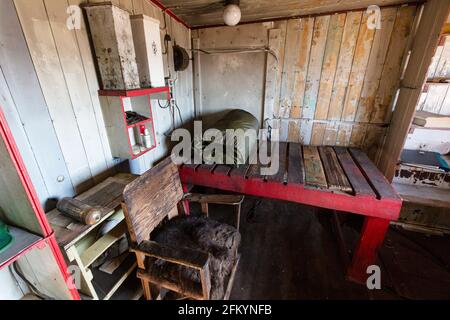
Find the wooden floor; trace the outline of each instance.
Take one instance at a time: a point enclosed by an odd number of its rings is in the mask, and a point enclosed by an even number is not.
[[[369,291],[364,287],[344,279],[344,268],[339,252],[339,248],[333,231],[330,212],[322,212],[311,207],[279,201],[263,200],[248,197],[244,204],[241,220],[241,232],[243,236],[241,251],[242,256],[231,297],[231,299],[383,299],[450,298],[450,254],[449,249],[450,239],[442,237],[427,237],[417,233],[396,230],[391,228],[381,251],[381,259],[383,291]],[[352,215],[343,226],[344,236],[349,244],[357,240],[359,222],[360,218]],[[218,206],[212,206],[210,212],[213,219],[233,224],[234,218],[232,210]],[[194,206],[193,211],[197,213],[200,209]],[[251,210],[256,202],[256,210]]]

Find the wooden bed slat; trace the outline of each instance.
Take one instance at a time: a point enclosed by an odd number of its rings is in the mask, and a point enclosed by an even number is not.
[[[336,190],[346,192],[352,192],[353,190],[344,172],[334,151],[332,147],[320,147],[319,151],[327,180],[328,184],[328,188],[331,190]]]
[[[375,191],[380,199],[387,199],[402,200],[397,193],[385,177],[367,156],[365,153],[358,149],[350,148],[349,150],[353,158],[365,176],[370,182]]]
[[[317,147],[305,146],[303,148],[304,163],[305,171],[305,182],[306,186],[326,189],[328,186],[325,174]]]
[[[273,181],[277,182],[284,183],[286,182],[287,160],[287,143],[285,142],[280,142],[279,145],[279,169],[277,174],[273,175],[267,176],[267,180],[269,181]]]
[[[289,154],[288,159],[288,176],[287,174],[288,183],[303,184],[304,182],[304,170],[303,161],[302,148],[300,144],[296,143],[290,143],[288,150]]]
[[[225,165],[217,165],[214,170],[213,173],[214,174],[219,174],[228,175],[233,168],[231,167],[233,166]]]
[[[236,176],[245,177],[250,167],[250,165],[248,164],[240,165],[240,166],[236,168],[233,168],[229,174],[232,177]]]
[[[261,168],[264,168],[270,166],[270,162],[269,165],[265,165],[261,164],[260,160],[260,152],[261,146],[263,141],[260,141],[258,147],[258,151],[257,164],[255,164],[251,165],[247,173],[246,177],[250,179],[261,179],[266,180],[266,176],[262,175],[261,174]],[[271,144],[269,141],[267,144],[267,154],[270,158],[271,152]]]
[[[376,195],[367,181],[363,174],[359,168],[354,162],[351,156],[346,148],[340,147],[335,147],[334,149],[339,160],[349,181],[353,188],[355,195],[362,195],[367,196],[376,197]]]

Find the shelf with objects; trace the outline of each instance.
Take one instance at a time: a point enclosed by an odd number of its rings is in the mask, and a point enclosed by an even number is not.
[[[29,285],[31,291],[41,299],[72,299],[76,300],[80,298],[78,292],[74,286],[63,256],[58,247],[53,231],[41,206],[34,188],[8,125],[0,105],[0,165],[1,169],[0,188],[0,270],[11,266],[19,276]]]
[[[135,159],[158,147],[155,132],[155,121],[153,115],[152,104],[152,100],[165,100],[170,101],[171,95],[169,87],[128,90],[100,90],[99,93],[106,127],[113,156],[118,158],[129,159]]]
[[[126,227],[125,218],[120,204],[123,200],[122,194],[126,185],[133,181],[136,177],[130,174],[118,173],[83,193],[75,197],[76,201],[92,208],[96,208],[99,213],[98,221],[93,224],[86,224],[64,213],[59,205],[47,214],[49,221],[55,232],[56,238],[61,249],[65,254],[71,266],[79,270],[79,290],[84,300],[106,300],[113,299],[117,294],[127,299],[139,298],[142,293],[141,286],[133,286],[139,280],[134,276],[137,265],[135,261],[128,251],[128,243],[126,235]],[[132,287],[137,289],[125,295],[122,291],[130,291]],[[124,289],[124,284],[134,284]]]

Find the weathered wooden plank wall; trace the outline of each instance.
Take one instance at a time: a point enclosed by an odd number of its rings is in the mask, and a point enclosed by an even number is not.
[[[446,81],[450,80],[450,36],[446,36],[441,39],[440,44],[437,48],[428,72],[428,82],[425,86],[419,102],[416,109],[444,115],[450,115],[450,84]]]
[[[78,6],[87,0],[3,0],[0,4],[0,42],[5,45],[0,46],[0,100],[40,198],[43,206],[50,199],[55,199],[80,193],[111,174],[117,162],[111,154],[98,95],[99,84],[85,23],[81,19],[81,28],[71,30],[66,26],[69,18],[68,6],[73,5]],[[143,13],[161,21],[161,38],[167,33],[171,36],[172,42],[189,49],[191,45],[191,31],[164,13],[160,9],[146,0],[115,0],[114,3],[134,14]],[[172,50],[164,55],[166,74],[175,80],[175,94],[184,122],[192,120],[194,111],[192,77],[192,67],[183,72],[175,73],[173,66]],[[160,109],[157,103],[153,106],[159,145],[156,150],[130,163],[134,173],[141,173],[149,169],[153,164],[167,153],[167,139],[164,134],[170,130],[172,121],[169,111]],[[177,118],[177,126],[182,125]]]
[[[277,64],[268,54],[267,63],[267,74],[258,75],[260,69],[264,70],[266,61],[261,62],[260,53],[234,55],[224,54],[211,56],[201,55],[202,110],[204,115],[233,107],[240,107],[250,111],[263,122],[272,117],[272,127],[280,127],[282,140],[300,142],[307,144],[352,146],[364,148],[372,158],[376,156],[390,121],[392,105],[400,82],[402,66],[407,56],[417,9],[416,5],[388,6],[381,9],[381,29],[368,28],[368,15],[365,10],[272,22],[250,24],[233,27],[220,27],[195,30],[193,37],[199,39],[200,48],[207,50],[213,48],[266,47],[270,45],[269,35],[278,30],[282,46],[278,51]],[[217,90],[207,91],[211,79],[220,83],[221,92],[231,92],[240,99],[226,97]],[[232,62],[241,68],[232,74],[220,71],[222,67]],[[237,72],[249,69],[254,72]],[[260,112],[262,107],[264,111],[264,117]],[[246,84],[250,79],[252,84]]]

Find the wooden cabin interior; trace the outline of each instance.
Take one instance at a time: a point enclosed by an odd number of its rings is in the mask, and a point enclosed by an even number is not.
[[[387,300],[450,299],[450,0],[276,0],[1,0],[0,11],[0,300],[125,300],[154,299],[237,300],[354,299]],[[242,146],[224,133],[228,129],[240,129],[247,137]],[[181,162],[173,160],[185,135],[191,136]],[[233,151],[226,163],[218,160],[218,147]],[[223,140],[205,140],[208,131],[223,134]],[[195,227],[201,236],[182,233]]]

